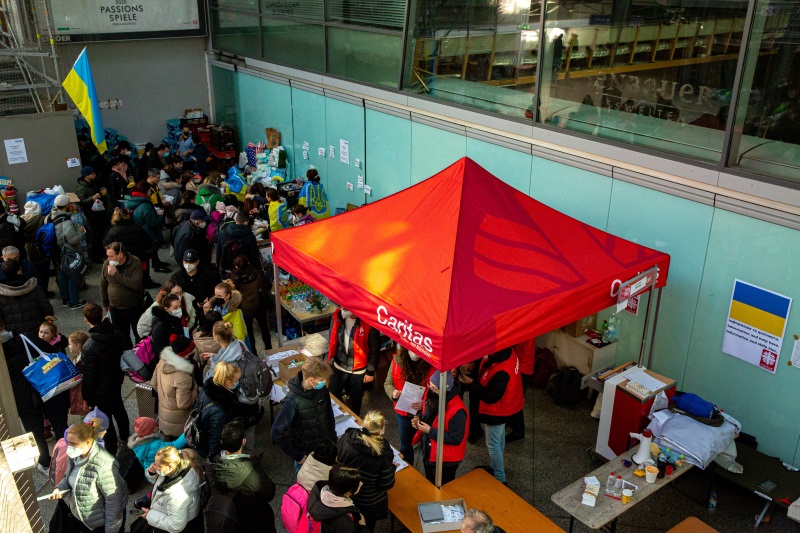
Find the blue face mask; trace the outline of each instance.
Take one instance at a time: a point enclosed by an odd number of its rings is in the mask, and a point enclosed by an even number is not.
[[[323,381],[318,382],[314,387],[315,390],[320,390],[325,387],[326,383],[327,382],[323,380]]]
[[[232,393],[233,392],[237,391],[239,387],[239,383],[237,382],[233,387],[229,389]]]

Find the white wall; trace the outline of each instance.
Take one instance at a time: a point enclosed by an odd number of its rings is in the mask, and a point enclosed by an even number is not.
[[[134,143],[159,142],[166,134],[166,119],[180,117],[186,108],[201,108],[208,114],[209,107],[208,88],[204,58],[205,38],[169,39],[95,43],[86,43],[99,100],[118,99],[123,102],[122,108],[102,109],[104,127],[116,129]],[[66,75],[85,44],[72,44],[57,46],[62,80]],[[69,101],[70,108],[75,106]]]

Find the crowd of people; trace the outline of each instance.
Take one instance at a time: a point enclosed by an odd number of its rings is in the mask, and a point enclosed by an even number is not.
[[[50,531],[162,532],[228,531],[234,521],[240,531],[274,531],[275,485],[255,454],[256,430],[264,415],[263,377],[258,371],[257,323],[263,350],[272,348],[270,325],[272,282],[263,268],[256,235],[262,231],[255,219],[267,220],[267,233],[329,217],[328,202],[317,171],[312,168],[291,213],[277,191],[253,183],[242,198],[226,191],[223,174],[206,170],[201,144],[185,129],[179,154],[169,155],[167,146],[148,146],[135,167],[126,142],[116,146],[109,161],[82,145],[83,164],[75,189],[79,206],[60,194],[45,217],[38,202],[27,202],[22,218],[6,209],[0,218],[0,333],[20,418],[39,448],[38,470],[55,481],[52,499],[59,500]],[[322,532],[371,532],[388,514],[388,493],[395,481],[394,455],[385,435],[387,420],[379,410],[364,414],[362,427],[349,429],[337,438],[331,396],[346,397],[354,413],[360,414],[364,388],[374,381],[381,350],[381,334],[346,309],[337,309],[332,319],[328,357],[309,357],[292,380],[269,433],[274,443],[293,460],[297,481],[281,502],[281,514],[288,530],[304,531],[303,524],[320,522]],[[418,444],[427,479],[434,481],[437,443],[443,441],[443,483],[455,478],[469,441],[476,440],[483,424],[491,463],[486,468],[504,484],[503,451],[508,423],[522,436],[523,375],[533,354],[521,348],[503,350],[445,374],[446,389],[440,390],[442,375],[417,355],[398,344],[384,386],[388,398],[396,403],[406,382],[425,387],[425,394],[409,413],[395,408],[401,454],[411,463]],[[65,352],[84,375],[80,386],[43,401],[21,372],[28,363],[27,342],[46,352]],[[134,378],[150,381],[157,406],[157,418],[137,417],[131,423],[122,398],[123,368]],[[58,259],[66,248],[84,254],[99,266],[100,302],[79,299],[83,281]],[[48,285],[51,264],[55,270],[63,307],[81,310],[87,331],[59,334]],[[136,501],[137,516],[129,525],[126,507],[138,470],[151,485],[147,496]],[[481,533],[497,531],[486,513],[471,509],[461,530]],[[168,244],[178,268],[175,273],[158,254]],[[48,248],[40,230],[50,223],[55,244]],[[149,276],[152,269],[172,276],[160,285]],[[445,420],[437,417],[440,394],[445,396]],[[83,421],[68,426],[68,414],[84,416]],[[73,213],[83,213],[83,224],[74,223]],[[57,440],[51,453],[47,439]],[[154,299],[147,290],[159,288]],[[462,398],[469,391],[469,407]]]

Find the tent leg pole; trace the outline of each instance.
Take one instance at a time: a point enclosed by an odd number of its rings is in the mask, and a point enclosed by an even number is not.
[[[648,299],[648,303],[645,316],[645,322],[642,336],[639,360],[638,363],[638,367],[642,369],[644,359],[647,337],[649,322],[653,301],[654,300],[655,284],[656,280],[654,275],[653,281]]]
[[[654,351],[654,347],[655,337],[657,330],[657,324],[659,316],[662,293],[663,289],[659,288],[660,289],[656,289],[658,293],[655,309],[649,349],[648,362],[647,369],[651,368]]]
[[[277,322],[276,327],[278,347],[283,347],[282,315],[282,311],[279,280],[279,268],[277,264],[273,262],[274,291],[276,311],[276,320]]]
[[[438,417],[438,427],[436,445],[436,460],[435,483],[436,487],[440,488],[442,484],[443,435],[445,423],[445,413],[447,390],[446,391],[447,381],[447,373],[450,371],[443,371],[440,373],[439,394]]]

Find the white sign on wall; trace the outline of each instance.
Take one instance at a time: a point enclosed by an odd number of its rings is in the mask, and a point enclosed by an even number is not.
[[[9,165],[25,163],[28,162],[24,139],[22,138],[18,138],[16,139],[5,139],[4,141],[6,153]]]

